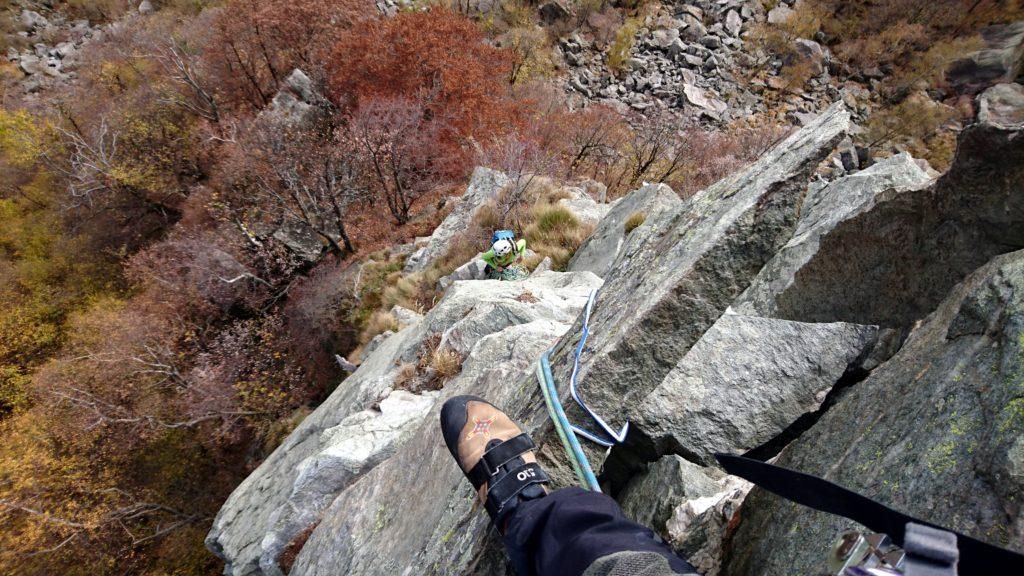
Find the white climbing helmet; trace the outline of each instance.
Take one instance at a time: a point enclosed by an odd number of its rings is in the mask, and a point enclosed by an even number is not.
[[[496,257],[500,258],[504,258],[511,254],[513,249],[512,241],[505,239],[500,239],[491,246]]]

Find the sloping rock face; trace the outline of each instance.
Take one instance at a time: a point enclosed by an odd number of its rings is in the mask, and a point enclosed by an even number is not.
[[[954,62],[946,73],[946,77],[952,89],[958,92],[974,94],[998,82],[1012,82],[1020,78],[1024,64],[1024,20],[1013,23],[989,26],[982,30],[981,34],[987,47]]]
[[[952,167],[931,186],[909,191],[886,190],[875,196],[873,208],[840,222],[818,241],[818,250],[797,270],[788,286],[769,303],[762,296],[751,297],[755,310],[782,318],[810,322],[841,321],[904,328],[931,312],[957,282],[996,255],[1024,247],[1024,197],[1019,190],[1024,177],[1024,139],[1020,134],[1022,123],[979,123],[969,126],[962,132]],[[1003,118],[1008,114],[1005,103],[987,104],[1001,89],[993,88],[978,97],[985,107],[1004,109]]]
[[[926,186],[931,180],[910,155],[903,153],[884,160],[867,169],[835,181],[814,193],[804,203],[801,218],[792,238],[765,266],[747,289],[731,307],[738,313],[770,316],[778,313],[774,298],[796,282],[795,277],[802,267],[818,253],[822,236],[828,235],[838,224],[873,208],[880,196],[889,197],[911,190],[919,190]]]
[[[857,386],[781,456],[779,465],[820,475],[908,513],[1000,545],[1021,550],[1024,534],[1020,495],[1024,489],[1024,341],[1024,251],[1001,256],[963,281],[930,317],[914,330],[899,353]],[[820,573],[826,566],[826,554],[833,539],[852,524],[848,521],[805,509],[755,489],[744,505],[740,525],[725,573],[732,575],[780,575]]]
[[[569,271],[589,271],[603,277],[612,266],[625,245],[627,235],[624,224],[634,215],[639,214],[653,220],[657,214],[682,202],[676,193],[665,184],[650,184],[631,192],[616,203],[600,221],[594,231],[575,253],[568,266]]]
[[[713,325],[652,393],[630,412],[634,441],[650,443],[655,454],[678,453],[695,462],[711,466],[716,452],[743,453],[776,437],[802,416],[818,409],[834,386],[847,372],[857,367],[874,346],[876,335],[875,327],[840,323],[811,324],[736,315],[724,315]]]
[[[226,561],[225,573],[232,576],[281,573],[282,552],[302,546],[302,540],[320,521],[326,507],[354,481],[366,476],[388,455],[400,452],[411,430],[422,441],[444,446],[436,434],[436,413],[423,422],[425,411],[436,403],[436,394],[423,394],[415,400],[406,397],[401,407],[389,405],[391,390],[402,371],[422,360],[433,340],[466,358],[461,373],[444,387],[445,396],[456,390],[487,391],[488,386],[506,388],[509,381],[528,373],[533,361],[565,331],[601,280],[593,274],[545,272],[521,282],[477,281],[455,283],[443,299],[421,320],[384,341],[338,389],[292,433],[276,451],[236,489],[217,516],[206,545]],[[449,456],[435,458],[435,466],[450,466]],[[402,502],[417,489],[411,487],[393,502]],[[431,500],[422,504],[436,507],[441,500]],[[377,409],[372,406],[383,397],[387,397]]]
[[[621,426],[627,406],[636,405],[653,390],[756,275],[766,261],[788,240],[795,226],[799,204],[812,171],[844,137],[849,127],[849,114],[839,104],[779,144],[755,164],[723,180],[643,225],[657,232],[626,248],[618,265],[608,273],[590,321],[591,331],[580,373],[584,396],[605,418]],[[578,327],[565,337],[552,357],[555,380],[566,382],[572,365],[573,348],[580,335]],[[570,411],[570,415],[583,422],[581,414]],[[604,458],[594,454],[599,463]]]
[[[454,208],[434,232],[425,246],[419,249],[409,256],[404,269],[406,273],[418,272],[427,268],[432,262],[445,254],[449,248],[450,242],[459,234],[464,232],[478,210],[489,200],[496,197],[511,181],[505,174],[487,168],[479,167],[474,170],[466,191],[456,204]]]

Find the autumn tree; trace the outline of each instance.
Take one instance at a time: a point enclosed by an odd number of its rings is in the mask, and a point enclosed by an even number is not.
[[[215,68],[222,92],[229,101],[259,109],[266,106],[293,68],[299,67],[315,75],[319,73],[319,53],[344,31],[376,15],[373,3],[360,0],[229,0],[220,9],[212,24],[215,34],[206,57]]]

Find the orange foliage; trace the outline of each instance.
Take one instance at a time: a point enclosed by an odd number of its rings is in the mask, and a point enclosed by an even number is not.
[[[221,91],[230,101],[249,104],[258,108],[266,105],[293,68],[299,67],[315,75],[319,72],[318,55],[337,35],[357,23],[373,17],[375,13],[372,3],[361,0],[229,0],[221,9],[213,23],[214,37],[207,57],[218,70],[214,73],[223,82]]]
[[[370,98],[401,99],[421,101],[432,121],[442,123],[459,139],[472,137],[478,140],[501,134],[519,122],[520,105],[512,101],[507,80],[513,59],[509,52],[488,45],[482,32],[473,21],[446,9],[436,8],[426,12],[401,13],[393,18],[372,21],[351,30],[340,39],[331,52],[327,64],[327,81],[331,98],[347,109],[356,108]]]

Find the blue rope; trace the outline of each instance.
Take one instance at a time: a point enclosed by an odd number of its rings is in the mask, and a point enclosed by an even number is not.
[[[570,378],[570,391],[573,398],[580,406],[600,427],[612,440],[601,437],[583,428],[572,425],[572,429],[577,433],[594,442],[605,447],[610,447],[625,440],[630,425],[627,421],[620,431],[616,432],[598,415],[589,408],[580,395],[578,389],[578,376],[581,360],[581,355],[589,334],[589,321],[598,290],[593,290],[588,299],[582,321],[582,333],[578,344],[575,350],[573,367]]]
[[[586,482],[590,490],[600,492],[601,490],[590,464],[574,432],[575,428],[569,422],[559,399],[549,363],[550,350],[544,353],[540,361],[544,378],[544,384],[551,399],[553,410],[556,416],[555,425],[564,431],[564,435],[568,441],[570,449],[568,456],[578,464]]]

